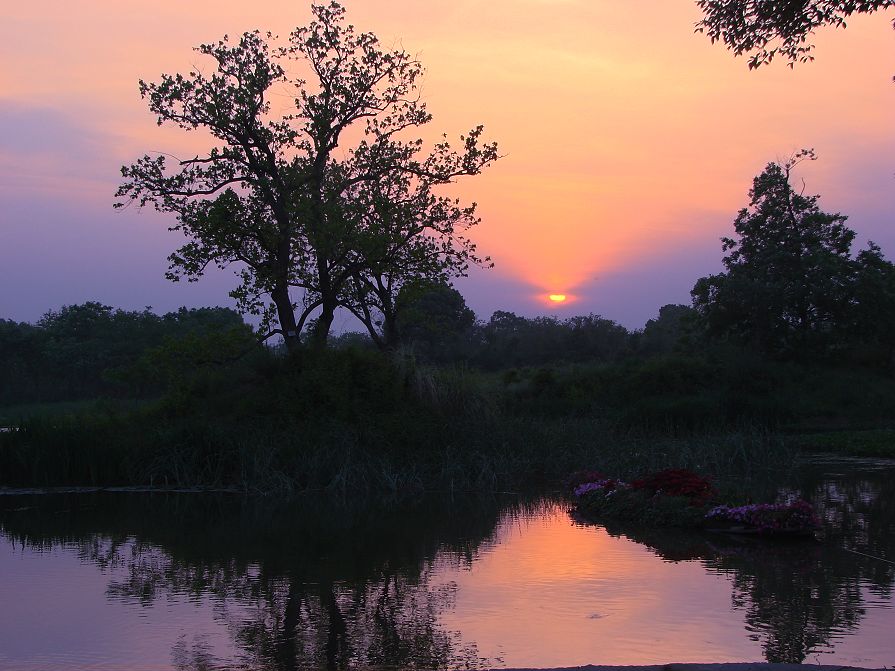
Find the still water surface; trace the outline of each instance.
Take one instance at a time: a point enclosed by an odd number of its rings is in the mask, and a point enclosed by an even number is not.
[[[568,514],[568,504],[552,499],[433,497],[408,507],[347,506],[320,499],[281,503],[223,495],[110,493],[0,496],[0,669],[153,669],[454,668],[763,660],[892,667],[895,657],[895,462],[827,461],[806,465],[791,483],[821,509],[826,527],[817,542],[774,543],[700,534],[577,525]]]

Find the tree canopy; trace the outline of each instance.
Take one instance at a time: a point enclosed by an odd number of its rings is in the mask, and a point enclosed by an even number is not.
[[[300,343],[301,330],[313,323],[315,341],[325,344],[336,308],[346,307],[374,331],[381,322],[374,314],[388,314],[403,284],[421,279],[441,281],[466,273],[469,264],[487,264],[464,232],[478,222],[474,208],[435,191],[461,176],[474,175],[498,158],[496,143],[484,142],[482,125],[461,136],[457,150],[446,137],[426,151],[422,140],[407,135],[433,118],[418,95],[422,65],[403,50],[385,50],[373,34],[359,32],[345,22],[345,8],[335,2],[312,6],[313,22],[292,32],[283,46],[270,33],[246,32],[233,44],[228,38],[196,48],[213,61],[214,71],[162,76],[157,83],[140,82],[140,91],[160,124],[173,124],[187,131],[206,130],[218,144],[203,155],[182,159],[148,155],[121,170],[124,180],[117,193],[119,207],[132,202],[177,216],[173,229],[183,232],[188,241],[170,256],[169,279],[198,280],[209,265],[236,266],[241,283],[232,293],[242,311],[261,316],[268,335],[281,334],[290,348]]]
[[[236,312],[223,308],[180,309],[160,316],[149,310],[127,311],[92,301],[47,312],[35,325],[0,319],[0,403],[71,400],[118,394],[122,392],[139,395],[146,391],[157,391],[152,379],[156,371],[143,363],[152,352],[193,344],[194,349],[205,348],[214,356],[223,356],[232,351],[243,352],[254,343],[251,331]],[[187,362],[178,362],[184,368]]]
[[[696,31],[705,33],[713,42],[720,41],[737,55],[749,54],[748,66],[753,69],[770,62],[779,54],[786,58],[790,66],[797,62],[812,61],[813,44],[807,42],[815,29],[823,26],[846,27],[846,20],[854,14],[869,13],[895,6],[894,0],[698,0],[697,4],[704,14],[704,18],[696,24]]]
[[[813,152],[806,149],[784,163],[771,163],[754,179],[748,208],[741,209],[734,222],[737,238],[722,238],[722,250],[729,253],[722,259],[727,272],[699,279],[692,292],[693,304],[710,335],[734,338],[773,356],[802,356],[827,354],[860,335],[854,325],[872,302],[891,300],[875,289],[881,287],[890,288],[892,264],[884,259],[878,247],[873,245],[853,259],[850,252],[856,233],[846,226],[847,216],[823,212],[818,205],[819,195],[806,196],[794,190],[790,181],[792,168],[801,160],[814,158]]]

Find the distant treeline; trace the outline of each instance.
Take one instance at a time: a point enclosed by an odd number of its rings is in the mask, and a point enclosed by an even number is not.
[[[740,210],[734,222],[734,237],[722,239],[724,272],[695,280],[691,305],[667,305],[641,330],[631,331],[599,315],[527,318],[501,310],[482,322],[444,277],[416,278],[401,284],[385,312],[363,312],[368,333],[346,333],[334,339],[320,339],[320,331],[310,322],[289,341],[292,356],[305,360],[322,357],[326,347],[384,350],[385,356],[429,366],[458,366],[487,372],[504,371],[506,380],[529,377],[544,381],[550,373],[537,370],[569,366],[630,365],[671,354],[695,362],[696,377],[734,370],[741,360],[774,368],[790,363],[811,367],[857,367],[890,376],[895,373],[895,266],[874,243],[855,253],[852,248],[857,234],[846,225],[846,215],[821,211],[818,196],[807,196],[791,187],[791,169],[801,161],[815,158],[809,149],[782,163],[769,163],[753,182],[748,206]],[[149,311],[126,311],[91,302],[51,311],[34,325],[0,320],[0,404],[72,400],[110,396],[137,398],[157,397],[198,372],[255,357],[272,361],[287,355],[285,347],[263,342],[235,311],[222,308],[185,309],[159,316]]]
[[[0,322],[3,419],[20,430],[0,433],[0,485],[97,485],[235,486],[257,491],[297,491],[326,488],[342,491],[503,490],[552,482],[585,463],[623,474],[677,465],[706,471],[732,482],[759,476],[767,466],[785,470],[792,452],[769,432],[811,434],[824,429],[876,429],[887,440],[895,417],[895,382],[880,360],[859,358],[867,340],[858,333],[850,350],[834,328],[827,353],[812,348],[810,357],[766,352],[743,340],[711,334],[697,309],[669,304],[641,330],[631,331],[598,316],[529,319],[501,311],[482,323],[464,306],[453,326],[437,305],[460,305],[453,301],[431,301],[402,324],[406,346],[386,354],[364,335],[346,333],[324,350],[307,343],[298,349],[262,344],[236,313],[222,309],[183,310],[165,315],[122,311],[95,303],[66,307],[33,325]],[[22,407],[27,403],[81,399],[73,411],[58,406]]]
[[[855,366],[892,374],[891,332],[880,329],[848,329],[843,325],[830,325],[812,335],[812,348],[788,351],[765,349],[734,334],[715,332],[701,310],[685,305],[666,305],[640,330],[631,330],[597,315],[529,318],[498,310],[486,321],[478,320],[457,291],[444,286],[421,300],[400,323],[403,347],[391,355],[411,359],[420,365],[457,366],[501,374],[508,383],[526,377],[543,381],[556,376],[549,371],[584,366],[610,365],[625,371],[655,359],[689,360],[694,376],[702,379],[734,367],[745,375],[744,365],[782,368],[788,362],[812,366]],[[51,311],[35,324],[0,320],[0,405],[77,400],[102,397],[143,398],[161,395],[175,382],[194,376],[198,370],[242,365],[254,355],[273,360],[288,355],[278,344],[261,345],[238,313],[225,308],[182,309],[159,316],[148,310],[127,311],[92,302]],[[333,339],[333,349],[378,349],[367,333],[347,332]],[[852,300],[849,316],[868,314],[871,308]],[[304,356],[315,356],[309,343]],[[875,317],[884,324],[884,312]]]
[[[196,367],[229,364],[261,348],[239,314],[226,308],[182,309],[159,316],[149,310],[126,312],[94,301],[50,311],[34,324],[0,319],[0,404],[64,401],[100,397],[143,397],[163,391],[172,378],[189,374]],[[457,292],[451,289],[423,297],[413,311],[414,322],[402,322],[406,345],[401,353],[424,363],[446,365],[458,363],[487,370],[595,361],[609,362],[636,355],[671,351],[678,339],[681,319],[691,312],[686,306],[665,306],[657,320],[651,320],[643,331],[630,332],[611,320],[592,315],[561,320],[547,317],[529,319],[499,310],[486,322],[478,321]],[[335,348],[376,348],[368,334],[346,333],[334,340]],[[263,349],[269,354],[287,355],[274,344]]]
[[[0,404],[62,401],[107,396],[141,396],[161,391],[166,365],[174,351],[186,347],[216,349],[221,356],[233,349],[233,338],[252,343],[251,331],[236,312],[223,308],[182,309],[159,316],[148,309],[141,311],[124,311],[93,301],[48,312],[35,325],[0,319]]]
[[[648,321],[644,329],[631,331],[613,321],[594,314],[566,318],[548,317],[529,318],[505,311],[495,311],[488,321],[478,321],[457,293],[463,309],[452,314],[442,302],[428,301],[425,311],[419,308],[414,310],[412,323],[402,323],[403,353],[425,363],[443,365],[459,363],[487,371],[495,371],[513,368],[583,363],[605,363],[672,352],[686,340],[695,312],[686,305],[665,305],[656,318]],[[364,333],[346,333],[335,339],[335,347],[355,346],[374,347],[373,341]]]
[[[487,324],[477,324],[452,288],[430,289],[416,308],[407,307],[397,319],[398,341],[416,343],[419,354],[435,362],[460,359],[487,369],[540,365],[557,362],[609,361],[678,351],[702,356],[713,351],[729,358],[736,349],[771,361],[810,364],[859,364],[895,371],[895,266],[872,241],[865,249],[853,253],[856,232],[846,226],[846,215],[821,211],[818,196],[806,196],[791,186],[791,171],[799,162],[814,159],[813,151],[803,150],[784,163],[770,163],[753,181],[748,207],[741,209],[734,222],[735,237],[722,238],[724,272],[696,280],[692,292],[692,306],[667,306],[640,332],[629,333],[617,324],[593,315],[562,320],[548,318],[526,319],[498,311]],[[440,329],[424,328],[429,323],[439,323]]]

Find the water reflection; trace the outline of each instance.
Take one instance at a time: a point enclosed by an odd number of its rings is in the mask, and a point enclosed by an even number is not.
[[[745,611],[749,637],[760,642],[767,662],[803,663],[810,655],[833,651],[835,640],[856,631],[865,615],[868,599],[891,606],[892,587],[895,582],[895,469],[891,462],[840,461],[806,465],[801,471],[798,486],[792,488],[816,505],[824,525],[816,540],[769,541],[751,537],[689,533],[667,530],[642,530],[609,526],[607,531],[645,545],[667,561],[701,560],[709,571],[729,577],[733,586],[731,600],[734,608]]]
[[[861,469],[860,476],[835,464],[804,469],[795,487],[817,503],[826,526],[817,542],[768,543],[748,538],[657,530],[571,527],[563,504],[513,500],[434,497],[410,506],[337,505],[317,498],[288,504],[226,496],[103,493],[0,498],[0,546],[14,544],[23,563],[66,550],[101,579],[105,602],[179,621],[179,625],[154,639],[142,628],[138,636],[165,647],[145,653],[153,660],[179,670],[240,668],[270,671],[306,668],[481,668],[501,665],[501,649],[513,666],[546,666],[572,660],[594,663],[643,663],[648,650],[678,657],[684,648],[674,648],[675,635],[691,657],[661,661],[743,660],[759,645],[767,662],[802,662],[831,651],[868,624],[869,613],[891,608],[895,563],[895,468]],[[636,637],[659,622],[680,621],[698,633],[711,620],[727,617],[712,646],[694,649],[701,639],[667,631],[663,649],[645,637],[639,648]],[[563,644],[526,657],[514,656],[513,630],[524,631],[534,622],[543,636]],[[74,584],[70,594],[34,594],[35,608],[77,609],[81,586]],[[480,609],[502,609],[498,591],[511,603],[530,606],[486,614],[501,627],[478,627],[468,599],[477,594]],[[710,605],[707,591],[727,584],[719,599],[731,599],[727,612],[691,612]],[[520,598],[535,592],[550,603],[550,617]],[[192,620],[199,610],[212,615],[216,628],[204,629]],[[82,668],[85,664],[54,658],[54,668]],[[194,613],[177,615],[176,604],[192,604]]]
[[[395,666],[403,668],[482,667],[496,662],[478,657],[476,649],[439,625],[439,612],[450,607],[453,596],[451,587],[430,588],[428,579],[436,553],[440,562],[471,563],[480,545],[489,538],[500,518],[520,514],[520,506],[494,500],[430,501],[422,506],[388,509],[329,505],[319,501],[282,505],[224,497],[90,494],[36,501],[27,510],[3,511],[1,531],[13,543],[36,550],[62,545],[76,548],[79,558],[109,572],[108,599],[150,606],[174,596],[213,601],[216,619],[227,627],[240,666],[255,669],[342,668],[362,666]],[[170,655],[177,669],[230,667],[232,661],[220,662],[210,646],[180,640]]]

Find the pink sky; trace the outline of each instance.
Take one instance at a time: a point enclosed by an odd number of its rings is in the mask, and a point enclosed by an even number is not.
[[[752,177],[769,161],[784,158],[801,147],[814,147],[820,160],[799,169],[808,192],[821,194],[824,209],[846,213],[862,244],[870,237],[895,257],[895,234],[891,227],[895,144],[891,14],[856,17],[846,30],[823,30],[815,37],[817,61],[790,69],[781,62],[750,72],[745,62],[692,31],[699,14],[694,2],[582,0],[387,0],[347,0],[350,22],[418,55],[428,69],[422,92],[435,118],[427,134],[457,134],[481,122],[505,155],[487,174],[460,184],[458,193],[479,203],[483,222],[473,236],[497,266],[458,285],[481,318],[500,308],[527,315],[597,313],[637,328],[668,302],[687,302],[695,279],[720,268],[720,236],[730,234],[736,210],[745,205]],[[163,278],[167,255],[180,241],[165,229],[169,220],[150,212],[111,211],[120,166],[153,149],[186,153],[202,138],[156,127],[137,91],[137,82],[202,63],[191,46],[256,27],[284,35],[310,19],[307,5],[294,2],[56,2],[36,0],[5,6],[0,43],[0,317],[33,321],[49,308],[92,299],[127,308],[172,309],[180,305],[229,304],[230,275],[213,276],[196,285],[169,284]],[[547,293],[566,293],[573,298],[566,307],[547,304]]]

